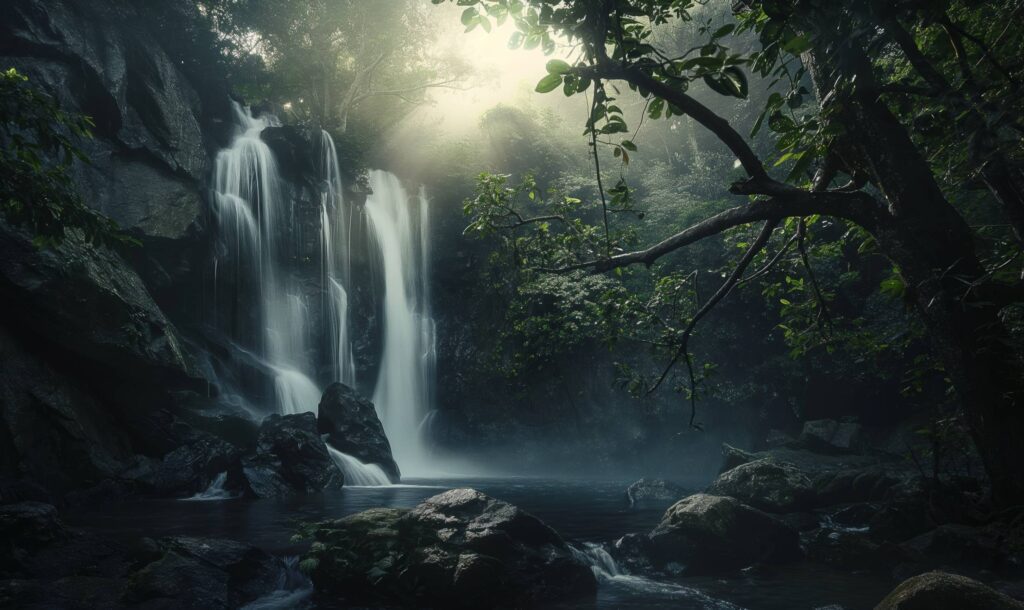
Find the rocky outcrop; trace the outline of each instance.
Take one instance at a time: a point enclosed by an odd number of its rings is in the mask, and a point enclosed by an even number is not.
[[[391,447],[373,404],[361,396],[353,389],[341,383],[333,383],[325,391],[318,406],[317,426],[319,433],[325,435],[328,443],[337,450],[357,458],[363,463],[380,465],[394,483],[400,479],[400,471],[392,455]]]
[[[797,533],[780,521],[733,498],[704,494],[695,494],[676,503],[665,513],[660,524],[649,535],[654,560],[661,565],[675,563],[688,573],[710,573],[735,570],[763,562],[783,562],[799,559],[801,555]]]
[[[152,608],[237,608],[262,597],[279,587],[288,572],[284,562],[254,547],[236,541],[183,537],[154,540],[144,539],[125,544],[66,527],[52,505],[28,502],[0,507],[0,534],[6,542],[0,550],[0,606],[31,609]]]
[[[125,227],[154,238],[177,239],[187,236],[201,219],[203,183],[209,166],[209,146],[202,131],[208,115],[224,115],[227,109],[227,88],[213,78],[197,83],[182,71],[183,58],[163,46],[158,23],[196,10],[181,2],[147,6],[97,2],[14,0],[5,3],[0,15],[0,61],[27,74],[31,83],[56,97],[64,109],[93,116],[96,137],[83,145],[93,163],[79,167],[76,181],[86,201]]]
[[[630,506],[654,503],[674,502],[685,495],[685,491],[679,486],[664,480],[643,478],[631,484],[627,489],[626,494]]]
[[[300,493],[311,493],[342,488],[345,476],[331,458],[324,442],[318,433],[316,419],[312,412],[292,415],[270,415],[261,424],[255,452],[242,459],[242,472],[250,493],[257,497],[277,497]]]
[[[250,545],[228,540],[180,537],[162,540],[149,546],[148,551],[153,560],[129,576],[122,598],[125,605],[136,606],[188,607],[190,600],[201,600],[202,606],[210,608],[238,608],[273,591],[284,568],[280,560]]]
[[[874,610],[1024,610],[1024,603],[1013,599],[975,580],[959,575],[936,571],[919,575],[904,581],[876,606]]]
[[[0,294],[6,306],[0,337],[4,366],[0,371],[0,438],[7,439],[0,453],[2,475],[34,479],[56,492],[85,487],[117,475],[134,453],[146,452],[158,456],[181,443],[163,411],[173,407],[176,391],[207,391],[207,383],[199,376],[176,328],[155,304],[138,275],[112,250],[70,238],[57,248],[38,249],[27,234],[0,222]]]
[[[740,465],[720,475],[707,490],[709,494],[734,497],[744,503],[769,512],[778,513],[796,512],[809,509],[814,503],[814,490],[810,479],[801,471],[791,464],[764,459],[760,459]]]
[[[373,509],[339,520],[320,523],[308,528],[314,543],[301,565],[308,571],[317,590],[323,595],[341,598],[345,603],[426,607],[464,608],[527,607],[594,598],[597,582],[589,567],[578,561],[559,535],[536,518],[511,505],[470,489],[455,489],[432,497],[411,510]]]
[[[119,377],[144,384],[155,381],[205,390],[205,382],[201,381],[176,329],[152,299],[138,275],[112,250],[70,238],[57,248],[41,249],[35,246],[27,233],[0,222],[0,293],[9,307],[5,322],[18,325],[21,330],[30,329],[42,338],[60,346],[84,361],[98,363]]]

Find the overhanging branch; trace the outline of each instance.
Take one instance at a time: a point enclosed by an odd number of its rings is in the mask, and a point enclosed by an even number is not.
[[[702,221],[646,249],[622,254],[608,258],[590,261],[555,269],[543,269],[550,272],[562,272],[585,269],[598,273],[638,264],[649,266],[663,256],[688,245],[738,226],[765,221],[818,214],[851,220],[870,231],[876,226],[878,217],[887,212],[871,197],[862,193],[813,192],[798,191],[798,193],[766,200],[761,200],[728,209]]]

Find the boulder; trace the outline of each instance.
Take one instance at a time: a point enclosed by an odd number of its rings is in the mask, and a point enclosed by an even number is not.
[[[190,495],[206,489],[219,474],[238,471],[241,452],[238,448],[211,435],[200,435],[197,439],[166,454],[152,476],[152,483],[157,495]]]
[[[863,445],[863,429],[860,424],[849,422],[841,422],[830,419],[806,421],[799,440],[801,444],[809,449],[826,453],[854,452],[861,449]]]
[[[752,453],[740,449],[723,442],[722,447],[723,463],[719,472],[720,474],[741,465],[759,459]]]
[[[875,610],[1024,610],[1024,604],[996,591],[980,582],[963,576],[943,572],[935,571],[919,575],[906,580],[899,585],[875,607]]]
[[[0,548],[0,573],[6,576],[17,574],[23,569],[26,556],[35,551],[68,538],[69,534],[58,518],[56,508],[49,504],[32,501],[0,506],[0,536],[5,542]]]
[[[590,568],[575,557],[573,551],[553,529],[516,507],[471,489],[454,489],[430,498],[412,509],[373,509],[338,520],[319,523],[306,529],[314,542],[300,565],[310,574],[315,587],[321,594],[340,597],[345,604],[459,608],[530,607],[567,601],[594,599],[596,592],[596,579]]]
[[[228,540],[180,537],[161,540],[154,545],[154,559],[129,577],[122,598],[128,605],[145,605],[153,607],[193,607],[200,600],[203,608],[238,608],[273,591],[285,568],[280,560],[250,545]]]
[[[1008,545],[1006,524],[996,524],[986,527],[955,524],[944,524],[933,530],[915,537],[901,545],[904,550],[914,556],[919,562],[934,565],[964,565],[989,570],[996,570],[1008,567],[1012,560],[1012,552]]]
[[[849,469],[821,473],[814,477],[813,483],[820,504],[827,505],[876,501],[885,498],[893,487],[902,482],[903,474],[882,466],[875,466],[864,469]]]
[[[639,504],[674,502],[686,495],[685,491],[679,486],[664,480],[643,478],[628,486],[626,493],[630,506],[635,506]]]
[[[321,435],[325,433],[327,442],[337,450],[352,456],[367,464],[377,464],[386,472],[393,482],[397,482],[400,477],[399,469],[392,455],[391,448],[373,404],[361,396],[353,389],[341,383],[332,383],[325,391],[318,406],[317,428]]]
[[[655,562],[662,565],[678,563],[689,573],[712,573],[735,570],[763,562],[782,562],[799,559],[801,555],[797,533],[776,518],[742,503],[734,498],[704,494],[696,494],[679,501],[666,512],[658,526],[650,534]]]
[[[261,423],[255,452],[242,458],[242,472],[251,494],[257,497],[277,497],[300,493],[311,493],[342,488],[345,476],[331,458],[324,442],[318,433],[316,417],[311,413],[289,415],[270,415]]]
[[[813,504],[815,495],[810,479],[800,470],[791,464],[765,459],[758,459],[738,466],[720,475],[708,489],[708,494],[733,497],[748,505],[773,513],[796,512],[810,508]]]

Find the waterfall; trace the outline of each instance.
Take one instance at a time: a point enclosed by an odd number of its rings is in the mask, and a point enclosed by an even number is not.
[[[372,192],[366,200],[366,211],[377,248],[376,253],[383,272],[383,350],[373,399],[393,449],[396,460],[405,473],[423,472],[429,457],[420,430],[420,424],[429,409],[434,356],[434,323],[430,316],[426,290],[426,233],[427,201],[421,190],[419,199],[420,213],[417,218],[410,213],[411,200],[397,178],[385,171],[370,171],[369,181]]]
[[[321,394],[318,382],[339,381],[357,388],[351,319],[355,303],[352,264],[354,238],[367,234],[370,274],[382,278],[383,292],[375,295],[383,342],[373,399],[398,462],[405,472],[423,472],[429,457],[424,443],[425,418],[432,406],[436,354],[435,325],[429,310],[429,201],[423,187],[411,198],[394,175],[378,170],[369,172],[370,190],[363,212],[345,202],[335,143],[327,132],[321,132],[317,156],[320,180],[319,219],[320,262],[319,293],[310,293],[311,279],[296,272],[303,242],[296,238],[315,207],[294,209],[272,152],[260,136],[264,129],[280,124],[272,117],[253,117],[248,109],[234,104],[238,130],[230,146],[217,155],[214,171],[214,208],[220,239],[213,261],[215,282],[232,282],[233,296],[214,285],[216,322],[242,354],[252,355],[272,378],[271,391],[275,411],[286,414],[316,411]]]
[[[390,479],[380,466],[376,464],[365,464],[357,458],[334,449],[331,445],[327,444],[328,451],[332,459],[345,476],[345,486],[386,486],[391,485]]]
[[[250,110],[235,103],[234,108],[239,131],[230,146],[217,154],[214,170],[214,210],[220,232],[220,255],[231,260],[236,283],[235,308],[251,309],[251,303],[257,303],[256,330],[246,329],[243,315],[235,315],[229,333],[238,342],[252,347],[274,375],[273,383],[277,410],[283,413],[315,411],[321,393],[309,376],[314,366],[309,357],[308,342],[310,332],[306,300],[294,279],[283,271],[286,255],[283,246],[290,235],[294,219],[290,200],[282,195],[280,175],[272,152],[259,135],[265,128],[279,124],[274,117],[253,117]]]
[[[351,286],[351,254],[353,214],[351,206],[345,205],[335,145],[329,133],[321,131],[320,169],[323,182],[321,188],[321,249],[322,271],[325,301],[324,314],[333,381],[339,381],[356,388],[356,373],[349,328],[349,296],[345,286]]]

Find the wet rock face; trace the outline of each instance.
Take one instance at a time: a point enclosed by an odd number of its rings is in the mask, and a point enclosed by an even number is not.
[[[204,108],[203,99],[180,65],[161,45],[153,29],[161,17],[142,13],[148,9],[111,2],[81,2],[54,0],[10,0],[0,12],[0,59],[27,74],[33,85],[55,96],[64,108],[94,117],[96,138],[83,144],[93,164],[78,167],[76,180],[86,201],[127,228],[136,229],[147,236],[169,239],[183,238],[200,219],[202,207],[202,184],[211,162],[202,128],[208,108]],[[165,15],[173,10],[166,6],[157,8]]]
[[[180,443],[171,429],[157,424],[154,418],[173,403],[173,391],[207,391],[206,383],[200,378],[177,330],[156,305],[138,276],[115,251],[69,239],[57,248],[38,249],[25,232],[0,223],[0,297],[6,305],[0,333],[0,351],[4,364],[0,373],[0,438],[8,439],[0,453],[0,475],[29,477],[56,493],[89,486],[118,475],[135,448],[159,455]]]
[[[143,377],[135,381],[162,381],[177,382],[188,388],[205,389],[176,329],[154,302],[139,277],[118,254],[108,249],[69,239],[57,248],[41,249],[34,246],[26,233],[0,222],[0,293],[10,305],[13,318],[3,320],[29,326],[42,336],[90,361],[100,361],[130,380],[132,375]]]
[[[874,610],[1024,610],[1024,603],[1014,600],[975,580],[962,576],[936,571],[919,575],[902,582]]]
[[[709,494],[733,497],[749,505],[768,512],[777,513],[796,512],[810,508],[813,504],[815,495],[811,480],[801,471],[792,465],[767,459],[760,459],[740,465],[720,475],[708,489]]]
[[[783,562],[799,559],[801,555],[797,533],[773,517],[732,498],[705,494],[695,494],[676,503],[666,512],[657,528],[649,534],[654,561],[660,565],[677,564],[688,573],[712,573],[735,570],[763,562]]]
[[[377,464],[383,468],[394,483],[400,479],[399,469],[392,455],[391,447],[375,409],[374,405],[351,388],[341,383],[333,383],[326,389],[319,404],[317,423],[319,433],[327,435],[327,442],[337,450],[355,457],[365,463]]]
[[[292,415],[272,415],[266,418],[260,428],[255,452],[242,459],[242,473],[252,494],[258,497],[277,497],[300,493],[314,493],[326,490],[340,489],[344,482],[344,475],[331,458],[324,442],[318,434],[316,419],[312,412]]]
[[[203,607],[218,608],[237,608],[273,591],[284,568],[280,560],[254,547],[238,542],[227,540],[181,537],[161,540],[152,547],[154,560],[130,576],[122,598],[126,605],[161,605],[165,607],[187,607],[191,600],[201,600]]]
[[[590,568],[578,561],[558,534],[536,518],[511,505],[471,489],[455,489],[430,498],[411,510],[373,509],[343,519],[314,525],[310,532],[314,542],[302,565],[309,570],[316,589],[324,594],[340,597],[349,603],[413,605],[419,607],[498,608],[525,607],[592,598],[596,595],[596,580]]]
[[[126,545],[91,534],[64,527],[60,522],[53,506],[36,503],[23,503],[0,507],[0,535],[11,541],[0,553],[0,606],[37,609],[150,608],[238,608],[272,592],[287,574],[284,562],[250,545],[228,540],[181,537],[157,540],[142,539]]]

